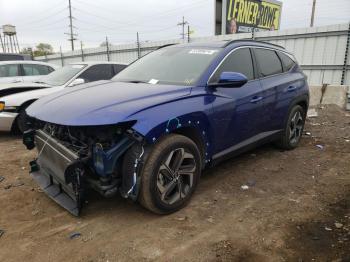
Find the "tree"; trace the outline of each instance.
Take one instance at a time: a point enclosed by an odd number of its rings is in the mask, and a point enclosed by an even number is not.
[[[34,51],[34,55],[35,57],[38,56],[43,56],[53,54],[53,48],[50,44],[46,43],[39,43],[36,47]]]

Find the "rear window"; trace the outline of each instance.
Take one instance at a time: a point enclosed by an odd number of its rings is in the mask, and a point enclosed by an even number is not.
[[[283,53],[279,52],[278,53],[278,54],[282,62],[284,69],[285,72],[290,70],[295,64],[295,63],[290,57]]]
[[[256,48],[254,50],[255,56],[259,65],[260,71],[260,77],[264,77],[281,73],[283,72],[282,65],[280,60],[275,51],[266,49]]]

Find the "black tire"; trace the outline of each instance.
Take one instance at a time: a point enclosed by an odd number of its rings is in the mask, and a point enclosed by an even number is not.
[[[25,110],[26,109],[21,109],[18,114],[15,120],[12,125],[11,132],[16,135],[22,135],[24,132],[25,131],[29,129],[29,128],[26,123],[27,117]]]
[[[25,109],[21,109],[16,119],[15,125],[16,124],[15,130],[20,134],[21,134],[25,133],[23,132],[29,129],[28,125],[26,123],[27,119],[27,115]]]
[[[289,113],[289,115],[287,121],[283,130],[280,138],[277,142],[278,147],[285,150],[290,150],[296,148],[298,145],[302,135],[304,127],[306,115],[306,113],[303,108],[299,105],[294,105],[296,106],[293,106]]]
[[[147,209],[157,214],[167,214],[172,213],[182,208],[187,204],[193,193],[200,177],[201,169],[200,151],[194,142],[185,136],[174,134],[170,134],[161,139],[150,149],[149,154],[143,167],[141,173],[141,186],[138,200],[141,205]],[[174,171],[178,165],[179,167],[178,171]]]

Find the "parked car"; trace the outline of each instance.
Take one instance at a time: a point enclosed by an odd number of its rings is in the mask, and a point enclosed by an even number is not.
[[[59,67],[55,65],[43,62],[35,61],[2,61],[0,64],[0,83],[16,83],[28,81],[34,81],[40,78],[44,75],[51,73]]]
[[[243,40],[184,44],[159,49],[136,61],[108,82],[63,91],[39,100],[27,109],[32,129],[24,134],[23,140],[28,149],[37,148],[39,152],[37,160],[30,162],[32,177],[49,196],[75,215],[79,214],[84,198],[91,188],[106,197],[110,197],[119,191],[123,197],[132,199],[151,211],[160,214],[171,213],[185,206],[191,197],[199,181],[202,170],[236,154],[260,144],[273,141],[284,149],[292,149],[297,146],[302,135],[309,99],[308,83],[293,55],[281,47],[267,43]]]
[[[4,61],[19,60],[32,60],[32,57],[29,55],[24,54],[10,53],[0,53],[0,61]]]
[[[81,84],[101,80],[109,80],[119,72],[124,69],[127,65],[122,63],[112,62],[80,62],[70,64],[59,69],[46,76],[44,76],[39,80],[32,83],[17,83],[2,89],[0,84],[0,131],[17,131],[22,132],[26,129],[25,116],[25,109],[32,103],[39,98],[56,92],[64,89],[67,87],[72,87]]]

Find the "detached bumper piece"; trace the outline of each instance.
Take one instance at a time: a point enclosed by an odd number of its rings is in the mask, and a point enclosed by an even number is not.
[[[36,161],[31,162],[31,170],[30,174],[44,192],[57,203],[74,215],[78,216],[80,212],[83,200],[84,185],[83,181],[84,177],[84,173],[83,164],[78,160],[78,156],[43,131],[37,130],[34,137],[35,143],[39,153]]]

